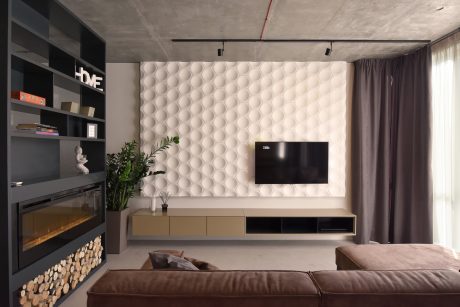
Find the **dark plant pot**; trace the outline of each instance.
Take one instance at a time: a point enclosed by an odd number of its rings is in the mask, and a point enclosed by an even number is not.
[[[106,248],[108,254],[119,254],[124,251],[127,247],[127,232],[129,209],[125,209],[121,211],[106,211]]]
[[[162,211],[167,211],[168,205],[169,204],[162,204],[161,208],[162,206]]]

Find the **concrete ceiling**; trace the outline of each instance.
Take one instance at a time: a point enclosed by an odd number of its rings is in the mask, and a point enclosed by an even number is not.
[[[422,46],[418,44],[363,44],[335,43],[331,57],[323,56],[328,43],[302,44],[298,43],[226,43],[224,57],[217,57],[217,48],[221,47],[221,43],[176,43],[170,41],[174,38],[258,38],[261,32],[268,6],[270,0],[59,0],[107,40],[107,62],[172,61],[323,61],[338,60],[353,61],[361,58],[378,57],[387,57],[408,52]],[[273,0],[264,35],[265,39],[398,39],[434,40],[460,26],[460,0]]]

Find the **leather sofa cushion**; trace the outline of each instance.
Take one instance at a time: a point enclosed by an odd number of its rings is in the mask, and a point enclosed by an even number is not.
[[[87,307],[101,307],[108,306],[112,307],[133,306],[192,307],[196,306],[205,307],[211,306],[228,307],[238,306],[269,307],[287,306],[292,307],[304,307],[319,306],[319,296],[318,291],[307,273],[303,272],[281,271],[155,271],[130,270],[116,270],[106,272],[92,287],[88,292]]]
[[[405,271],[322,271],[310,273],[321,293],[321,307],[429,307],[438,306],[449,307],[460,306],[460,273],[448,270],[409,270]]]
[[[336,248],[336,262],[338,270],[394,270],[417,269],[442,269],[460,270],[460,260],[457,254],[452,250],[441,246],[430,244],[369,244],[365,245],[349,245]]]

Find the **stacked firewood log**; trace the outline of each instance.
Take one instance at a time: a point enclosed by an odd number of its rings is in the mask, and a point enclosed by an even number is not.
[[[76,288],[78,284],[84,280],[92,270],[102,262],[102,255],[103,247],[101,243],[101,237],[99,236],[82,247],[44,272],[22,286],[19,292],[19,302],[21,306],[30,306],[49,307],[53,306],[57,301],[71,290]]]

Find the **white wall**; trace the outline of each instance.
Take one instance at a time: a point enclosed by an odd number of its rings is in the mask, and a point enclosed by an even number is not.
[[[106,67],[106,89],[107,113],[106,115],[107,127],[106,131],[107,135],[107,153],[118,152],[124,143],[133,140],[139,141],[139,110],[140,106],[139,93],[139,63],[108,63]]]
[[[159,139],[167,135],[180,135],[181,141],[179,145],[169,149],[166,155],[158,155],[157,164],[158,169],[167,169],[166,175],[145,179],[145,195],[153,195],[154,186],[157,190],[167,190],[176,196],[233,197],[341,197],[345,196],[346,158],[346,93],[348,64],[344,62],[142,62],[140,68],[141,98],[141,138],[142,150],[148,152]],[[275,184],[255,185],[254,143],[258,141],[305,141],[328,142],[329,150],[328,162],[329,167],[327,184]]]
[[[107,65],[107,148],[108,152],[113,152],[118,150],[124,142],[133,139],[139,140],[139,110],[140,106],[139,99],[139,64],[116,63]],[[223,207],[280,208],[350,208],[348,197],[350,188],[349,171],[350,133],[349,120],[347,120],[347,158],[346,183],[347,191],[345,197],[316,197],[312,198],[302,197],[291,198],[287,197],[280,198],[276,197],[271,198],[247,197],[179,197],[173,198],[170,202],[171,207]],[[352,68],[350,64],[347,73],[347,118],[350,118],[351,106]],[[148,207],[149,198],[138,196],[130,202],[130,207]]]

